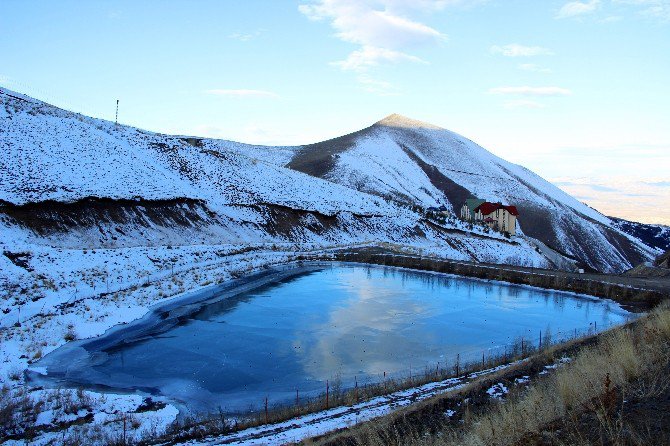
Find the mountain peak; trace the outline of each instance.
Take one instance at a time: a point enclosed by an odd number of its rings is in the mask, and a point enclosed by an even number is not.
[[[374,124],[380,126],[403,128],[414,128],[433,129],[437,129],[441,130],[442,128],[428,123],[412,119],[399,114],[394,113],[394,114],[389,115],[376,123]]]

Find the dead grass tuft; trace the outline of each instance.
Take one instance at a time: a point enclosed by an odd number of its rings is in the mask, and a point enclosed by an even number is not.
[[[528,389],[515,391],[503,402],[485,402],[472,414],[467,403],[472,393],[467,387],[455,393],[437,396],[409,408],[352,428],[346,433],[328,436],[315,443],[332,445],[395,444],[430,446],[435,445],[461,445],[470,446],[528,444],[621,444],[662,444],[667,432],[649,427],[642,423],[629,420],[623,408],[625,399],[633,399],[643,406],[648,398],[667,398],[670,386],[670,305],[663,305],[637,321],[599,335],[596,339],[579,346],[572,360],[545,377],[537,377]],[[457,423],[445,417],[430,417],[430,413],[443,409],[448,399],[462,402],[460,418]],[[548,362],[559,352],[566,349],[564,345],[551,348],[536,357]],[[479,386],[481,391],[482,383],[471,383],[472,387]]]

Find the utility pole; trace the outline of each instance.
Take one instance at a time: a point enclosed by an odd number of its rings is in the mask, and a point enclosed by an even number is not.
[[[116,109],[115,122],[115,126],[118,126],[118,115],[119,101],[117,98],[116,105]]]

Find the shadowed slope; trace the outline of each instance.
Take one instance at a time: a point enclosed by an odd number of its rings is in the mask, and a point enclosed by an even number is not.
[[[521,213],[519,223],[523,233],[540,240],[549,246],[579,260],[588,268],[604,271],[622,271],[642,261],[648,260],[658,253],[637,239],[621,231],[606,217],[575,199],[529,170],[501,159],[466,138],[436,126],[393,114],[367,128],[342,137],[298,148],[287,166],[357,190],[407,204],[427,207],[444,205],[457,214],[464,200],[470,196],[517,205]]]

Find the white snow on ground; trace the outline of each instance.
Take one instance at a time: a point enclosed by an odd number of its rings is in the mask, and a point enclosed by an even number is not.
[[[83,390],[79,391],[68,389],[36,390],[30,392],[30,397],[44,404],[34,426],[38,429],[48,429],[61,423],[71,423],[72,427],[54,432],[45,432],[30,440],[30,444],[35,446],[60,444],[65,440],[80,438],[88,444],[108,444],[110,440],[119,440],[123,438],[124,424],[126,442],[130,443],[164,431],[176,419],[178,412],[173,406],[163,404],[158,410],[137,411],[146,399],[138,395],[124,395],[102,394]],[[9,440],[3,444],[12,445],[26,445],[25,440]],[[161,399],[154,399],[155,403]]]
[[[433,396],[462,388],[471,381],[519,364],[523,360],[512,363],[480,371],[461,378],[452,378],[439,382],[431,383],[407,390],[401,391],[350,406],[344,406],[295,418],[285,422],[251,428],[236,433],[187,442],[178,443],[184,445],[226,444],[241,445],[268,445],[296,443],[305,439],[348,427],[361,422],[375,419],[399,408],[424,400]],[[488,389],[486,393],[496,400],[502,399],[510,391],[504,383],[497,383]],[[570,361],[569,357],[563,357],[553,364],[547,365],[540,375],[546,374],[557,367]],[[515,384],[524,384],[530,381],[529,375],[515,380]],[[451,417],[457,413],[453,410],[447,410],[444,416]]]
[[[448,379],[443,381],[430,383],[407,390],[399,391],[350,406],[343,406],[303,416],[284,422],[247,429],[233,434],[180,443],[184,445],[226,444],[243,445],[270,445],[291,443],[346,427],[382,416],[398,409],[442,393],[456,390],[463,387],[469,382],[473,380],[507,368],[518,363],[513,363],[470,374],[465,377]]]
[[[480,197],[491,201],[496,200],[512,204],[520,200],[532,199],[551,207],[551,201],[558,201],[597,221],[608,224],[607,217],[578,201],[561,190],[524,167],[510,163],[498,157],[465,137],[444,129],[415,126],[403,126],[391,125],[386,127],[388,133],[395,135],[396,140],[416,147],[426,163],[446,168],[444,174]],[[511,174],[515,175],[537,190],[537,192],[530,191],[527,185],[519,182]],[[394,130],[399,128],[402,130],[411,129],[412,133]],[[423,140],[418,144],[417,139]]]
[[[549,374],[551,370],[554,370],[571,361],[571,358],[567,357],[562,357],[556,362],[552,364],[544,366],[544,370],[543,370],[538,374],[543,375]]]
[[[399,209],[388,206],[382,199],[357,192],[341,186],[244,155],[250,147],[231,142],[203,140],[195,146],[183,138],[151,133],[72,113],[32,100],[25,102],[0,95],[0,122],[11,123],[2,129],[0,165],[0,200],[15,204],[53,200],[68,202],[87,197],[166,199],[182,197],[207,200],[214,210],[228,204],[252,204],[264,202],[317,211],[329,215],[343,210],[361,214],[398,215]]]
[[[518,236],[509,240],[498,234],[450,218],[446,223],[427,222],[424,215],[375,195],[359,192],[350,184],[337,184],[282,167],[297,148],[266,148],[225,141],[161,135],[78,115],[5,90],[19,100],[0,93],[0,311],[0,380],[7,390],[3,397],[18,400],[26,395],[34,401],[45,400],[37,419],[38,426],[53,428],[92,414],[94,421],[59,432],[39,434],[35,444],[60,444],[63,435],[75,437],[87,429],[117,435],[124,417],[132,439],[144,432],[161,432],[177,415],[171,404],[157,411],[137,411],[143,401],[139,395],[110,395],[87,391],[70,397],[25,386],[23,372],[42,356],[71,340],[99,336],[111,327],[143,317],[150,307],[194,290],[273,265],[294,261],[299,255],[339,246],[392,243],[412,253],[461,260],[543,267],[551,265],[530,241]],[[391,140],[384,136],[386,155],[371,145],[361,146],[359,156],[367,156],[369,173],[366,177],[393,196],[394,190],[427,204],[446,203],[420,170],[407,163],[407,155]],[[57,207],[89,197],[129,201],[121,222],[98,214],[95,221],[68,226],[56,210],[51,211],[62,227],[31,230],[4,210],[35,202]],[[152,220],[145,201],[170,199],[198,200],[195,209],[179,203],[170,211],[187,222],[160,224],[160,218]],[[383,171],[384,156],[399,164],[395,171]],[[279,230],[272,227],[294,217],[299,223]],[[64,403],[69,398],[87,404]],[[138,214],[128,216],[133,205]],[[422,132],[437,132],[423,127]]]
[[[502,399],[509,391],[507,387],[502,383],[497,383],[491,387],[487,390],[487,394],[492,398],[497,399]]]
[[[516,384],[526,384],[531,381],[529,376],[523,376],[520,378],[516,378],[515,381]]]
[[[392,115],[358,134],[349,147],[337,154],[335,168],[324,175],[328,180],[376,195],[433,206],[441,204],[451,207],[446,196],[433,185],[430,179],[408,155],[407,150],[448,178],[480,198],[519,206],[521,213],[518,222],[523,231],[540,214],[546,218],[547,234],[555,232],[556,236],[551,238],[552,244],[563,251],[576,256],[585,256],[584,244],[596,247],[600,255],[589,252],[593,266],[605,271],[621,271],[633,266],[621,252],[621,247],[611,241],[613,233],[629,240],[635,250],[650,259],[661,253],[623,233],[606,217],[525,168],[505,161],[464,137],[444,129],[396,115]],[[302,156],[301,151],[296,151],[296,158]],[[524,214],[524,210],[531,210],[533,214]]]
[[[401,201],[409,199],[423,204],[428,207],[432,206],[437,207],[443,205],[452,208],[450,203],[439,190],[434,187],[422,169],[401,150],[390,135],[382,134],[375,138],[371,137],[360,139],[355,147],[339,155],[337,167],[326,177],[330,180],[342,184],[347,184],[356,189],[385,196],[390,196]]]

